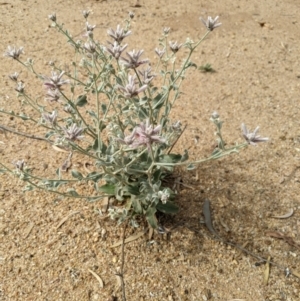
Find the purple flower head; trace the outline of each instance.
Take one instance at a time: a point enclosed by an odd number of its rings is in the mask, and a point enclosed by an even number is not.
[[[169,44],[171,51],[174,53],[178,52],[178,51],[182,46],[184,44],[178,44],[177,41],[175,42],[170,41]]]
[[[140,56],[143,54],[144,50],[137,50],[139,51],[133,50],[134,51],[126,52],[128,58],[129,59],[122,57],[123,64],[126,68],[130,68],[134,69],[140,66],[141,64],[148,63],[149,61],[148,59],[140,60]]]
[[[89,53],[93,54],[96,50],[96,45],[91,41],[87,42],[86,42],[83,47],[84,47],[85,50]]]
[[[170,27],[164,27],[163,30],[164,35],[168,35],[170,31]]]
[[[47,89],[56,90],[61,90],[61,86],[69,83],[69,80],[65,80],[61,79],[63,75],[66,72],[62,71],[59,75],[55,72],[52,72],[52,75],[53,76],[49,77],[44,76],[44,85]]]
[[[179,120],[175,122],[171,125],[171,129],[174,131],[181,132],[181,125],[182,125],[180,121],[181,120]]]
[[[18,59],[20,55],[24,53],[23,48],[23,47],[18,48],[18,50],[14,45],[13,47],[9,46],[8,47],[5,53],[4,52],[4,56],[10,57],[14,59]]]
[[[53,89],[48,89],[46,94],[46,98],[45,99],[51,103],[54,102],[58,102],[59,98],[60,100],[61,95],[60,91],[58,89],[52,90]]]
[[[62,127],[65,134],[65,138],[72,141],[79,140],[83,139],[84,136],[80,135],[82,134],[84,130],[76,125],[74,122],[69,128]]]
[[[117,28],[115,32],[112,28],[111,30],[111,28],[107,30],[107,34],[111,37],[120,45],[123,40],[123,39],[131,34],[131,31],[127,31],[125,32],[123,28],[120,28],[120,25],[117,25]]]
[[[68,105],[64,106],[63,110],[68,113],[71,114],[75,114],[75,111],[70,104],[66,104]]]
[[[15,162],[12,162],[12,163],[16,168],[18,171],[23,171],[25,165],[25,161],[23,160],[19,160]]]
[[[216,28],[220,26],[221,26],[222,23],[217,23],[217,22],[219,18],[219,16],[215,17],[215,19],[211,18],[213,17],[208,16],[207,20],[204,20],[201,16],[200,19],[204,25],[205,25],[208,30],[212,31]]]
[[[96,26],[97,25],[90,25],[87,21],[86,23],[86,31],[88,32],[92,32]]]
[[[151,67],[148,67],[148,68],[141,70],[143,71],[138,71],[141,76],[142,76],[142,80],[144,84],[149,84],[156,75],[150,73],[152,72]]]
[[[117,60],[118,60],[122,53],[127,47],[127,44],[126,44],[122,46],[115,41],[114,41],[113,45],[112,43],[108,42],[110,46],[106,48],[106,52],[107,51]]]
[[[16,91],[22,94],[24,92],[25,84],[24,86],[23,82],[19,82],[18,81],[17,86],[15,89]]]
[[[155,53],[160,57],[158,58],[162,58],[165,53],[165,49],[162,49],[162,50],[158,48],[155,48]]]
[[[57,117],[57,113],[58,112],[54,111],[50,114],[51,113],[44,113],[42,114],[42,118],[48,123],[52,125],[54,125],[56,123]]]
[[[13,81],[17,82],[17,81],[19,74],[20,73],[15,72],[14,73],[9,75],[9,78]]]
[[[48,15],[48,17],[51,21],[56,22],[56,13],[51,13],[53,14]]]
[[[142,92],[147,89],[147,85],[144,85],[138,88],[135,82],[135,80],[136,76],[134,75],[135,76],[128,75],[128,83],[125,87],[118,85],[117,88],[123,93],[126,98],[132,98],[136,96],[141,92]]]
[[[269,140],[269,138],[263,138],[258,135],[257,134],[259,130],[259,127],[255,127],[257,128],[253,131],[255,132],[250,132],[245,125],[246,124],[242,124],[242,130],[244,139],[246,140],[248,144],[256,146],[256,144],[261,142],[265,142]]]
[[[83,10],[82,13],[85,19],[87,19],[89,15],[91,12],[92,11],[87,10]]]
[[[132,132],[129,136],[126,136],[123,140],[119,139],[119,141],[130,146],[131,147],[136,148],[140,146],[145,146],[149,149],[153,143],[166,143],[166,140],[159,135],[161,129],[161,125],[159,125],[155,127],[149,123],[149,120],[147,120],[146,123],[142,123],[134,128]]]
[[[163,204],[164,204],[169,200],[170,196],[170,191],[167,189],[162,190],[164,191],[159,191],[158,194],[158,196]]]

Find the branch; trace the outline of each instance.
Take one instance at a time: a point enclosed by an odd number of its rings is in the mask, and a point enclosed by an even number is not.
[[[54,144],[54,141],[46,139],[46,138],[41,137],[20,132],[17,131],[12,128],[1,125],[0,126],[0,131],[1,129],[4,133],[6,131],[14,134],[26,137],[32,139],[39,140],[47,142],[51,144]]]

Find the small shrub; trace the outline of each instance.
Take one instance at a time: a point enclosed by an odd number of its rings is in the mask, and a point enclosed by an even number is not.
[[[36,71],[33,60],[29,59],[24,62],[20,59],[24,48],[8,47],[5,55],[19,62],[39,78],[43,83],[47,105],[41,104],[35,97],[28,94],[24,84],[15,72],[8,77],[16,84],[16,90],[23,105],[29,106],[37,113],[34,117],[24,113],[18,114],[1,108],[0,113],[10,115],[35,124],[45,129],[45,135],[43,139],[52,144],[56,149],[69,152],[68,159],[56,172],[57,178],[46,178],[35,175],[24,160],[13,161],[13,169],[2,163],[1,171],[12,173],[26,182],[25,191],[37,188],[68,197],[85,199],[95,201],[105,197],[114,197],[118,203],[109,209],[110,216],[120,222],[129,219],[133,225],[137,225],[136,216],[144,216],[153,228],[157,228],[156,212],[176,213],[178,208],[174,201],[175,192],[165,185],[163,180],[174,171],[175,166],[184,166],[189,170],[206,161],[218,159],[236,152],[247,145],[268,140],[257,135],[258,128],[251,134],[243,124],[243,134],[247,142],[226,147],[221,133],[222,122],[215,111],[210,118],[216,128],[218,146],[211,155],[203,159],[189,161],[187,151],[181,154],[171,152],[182,133],[181,121],[171,120],[170,115],[175,102],[179,98],[181,85],[190,67],[197,67],[191,60],[194,51],[215,28],[219,27],[218,18],[201,19],[208,30],[200,40],[195,42],[189,39],[183,44],[171,41],[167,43],[169,28],[164,28],[159,48],[154,49],[158,59],[156,70],[161,70],[156,74],[152,73],[149,60],[143,57],[143,50],[127,50],[128,45],[123,42],[131,34],[130,23],[133,14],[126,20],[124,29],[119,24],[116,29],[109,29],[107,33],[111,40],[104,46],[94,38],[94,26],[87,22],[89,12],[85,10],[86,28],[83,40],[75,41],[71,34],[58,21],[55,14],[49,16],[53,26],[68,39],[68,43],[75,49],[75,58],[72,63],[73,71],[63,70],[53,62],[50,64],[52,69],[50,77]],[[85,156],[87,160],[93,161],[93,170],[85,175],[74,169],[68,174],[62,172],[68,170],[73,154]],[[93,182],[94,191],[93,195],[81,195],[75,190],[78,182]],[[180,67],[176,63],[176,54],[182,48],[188,49],[188,53]],[[23,134],[31,138],[37,138],[28,134]]]

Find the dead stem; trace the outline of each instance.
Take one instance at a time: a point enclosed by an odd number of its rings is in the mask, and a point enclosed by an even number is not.
[[[125,289],[124,274],[125,255],[124,248],[125,250],[125,239],[126,227],[127,229],[129,219],[128,218],[124,226],[123,233],[122,241],[121,252],[121,270],[119,275],[121,279],[122,289],[122,300],[125,301],[126,301],[126,293]]]
[[[19,132],[9,127],[8,127],[1,125],[0,126],[0,130],[2,130],[5,134],[5,131],[10,132],[14,134],[22,136],[33,139],[45,141],[51,144],[55,143],[54,142],[45,138],[33,135],[32,135],[25,133]]]
[[[298,272],[297,271],[293,271],[277,263],[266,258],[264,258],[254,253],[235,243],[222,238],[219,235],[214,229],[212,223],[211,213],[210,208],[210,200],[206,199],[203,206],[203,213],[205,217],[205,224],[210,233],[213,235],[214,239],[223,243],[227,245],[229,245],[261,261],[262,262],[270,264],[277,267],[285,272],[293,275],[297,277],[299,277],[300,276]]]
[[[173,148],[176,144],[184,132],[187,126],[188,125],[185,125],[182,131],[175,141],[171,146],[167,153],[167,154],[171,154],[169,153],[171,152]]]

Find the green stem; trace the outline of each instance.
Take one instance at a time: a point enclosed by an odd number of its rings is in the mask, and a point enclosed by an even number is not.
[[[196,164],[197,165],[211,160],[215,160],[226,156],[232,153],[238,153],[238,150],[248,146],[248,143],[244,143],[228,149],[218,152],[217,153],[210,156],[210,157],[192,162],[187,162],[169,163],[161,163],[157,162],[152,165],[159,166],[166,166],[171,167],[180,166],[184,166],[192,164]]]

